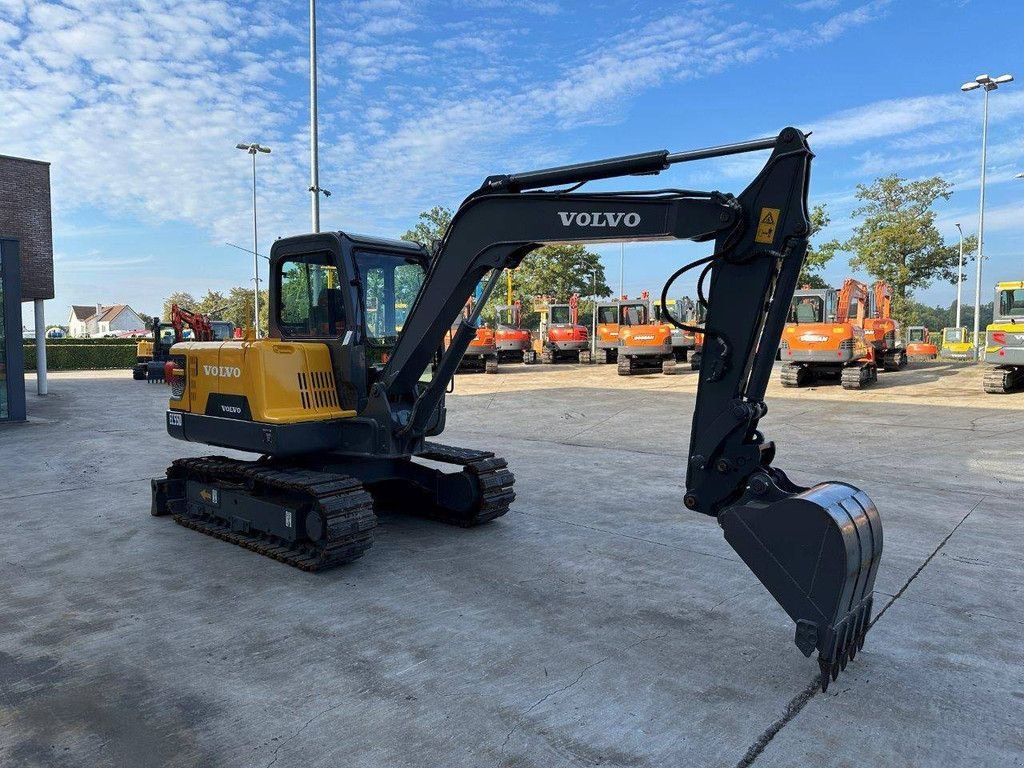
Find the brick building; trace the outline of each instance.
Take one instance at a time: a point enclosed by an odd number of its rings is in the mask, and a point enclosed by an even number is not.
[[[21,302],[30,301],[34,303],[37,346],[38,393],[46,394],[45,334],[44,300],[54,298],[53,253],[49,163],[0,155],[0,287],[0,412],[0,420],[24,418],[24,373],[21,352]]]

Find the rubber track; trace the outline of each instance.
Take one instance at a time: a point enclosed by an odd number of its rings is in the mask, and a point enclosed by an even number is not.
[[[983,386],[985,392],[991,394],[1005,394],[1010,392],[1024,384],[1024,371],[1016,369],[1000,368],[991,368],[984,373]]]
[[[848,366],[843,369],[841,375],[841,387],[848,390],[859,389],[877,380],[877,372],[873,372],[871,368],[867,366],[860,367],[856,366]]]
[[[794,365],[785,365],[780,370],[780,379],[783,387],[800,387],[800,366]]]
[[[205,515],[174,514],[174,519],[178,524],[264,555],[305,571],[313,572],[345,564],[361,557],[372,546],[372,531],[376,524],[372,498],[359,481],[348,476],[289,467],[276,467],[270,462],[248,462],[216,456],[176,460],[168,471],[168,477],[187,477],[202,482],[222,481],[246,487],[258,486],[293,498],[302,497],[324,516],[328,541],[294,543],[256,531],[245,533],[232,530],[228,524],[216,517]]]
[[[461,466],[475,478],[481,495],[478,503],[468,513],[435,506],[426,516],[439,521],[464,527],[471,527],[483,524],[506,514],[515,497],[514,488],[514,475],[508,470],[506,461],[490,452],[448,446],[427,441],[417,456],[424,459]]]

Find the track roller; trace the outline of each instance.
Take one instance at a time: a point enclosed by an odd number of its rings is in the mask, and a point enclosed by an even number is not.
[[[1006,366],[991,368],[985,371],[983,382],[984,392],[992,394],[1006,394],[1024,386],[1024,368]]]
[[[634,370],[633,359],[627,356],[619,356],[617,363],[617,374],[623,376],[628,376],[633,374]]]
[[[578,356],[580,364],[589,364],[592,362],[593,358],[592,354],[590,350],[580,350]]]
[[[484,366],[484,374],[497,374],[499,369],[497,357],[490,357],[485,359]]]
[[[372,532],[376,524],[372,498],[358,479],[337,473],[316,471],[264,461],[251,462],[214,456],[202,458],[176,460],[168,470],[166,477],[152,481],[153,502],[152,513],[157,516],[170,513],[178,524],[259,553],[306,571],[316,571],[350,562],[362,556],[372,543]]]
[[[783,387],[800,387],[809,381],[811,377],[811,372],[805,366],[798,364],[789,364],[780,368],[780,380]]]
[[[843,368],[841,375],[841,385],[843,389],[851,390],[860,389],[869,384],[877,380],[877,367],[873,364],[870,363],[861,365],[854,365]]]

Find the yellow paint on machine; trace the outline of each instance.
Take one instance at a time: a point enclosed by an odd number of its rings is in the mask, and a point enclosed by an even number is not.
[[[183,342],[172,346],[171,355],[184,355],[186,384],[180,399],[170,399],[170,409],[205,415],[210,394],[245,396],[253,421],[282,424],[355,417],[355,410],[345,410],[340,407],[329,351],[325,344],[312,342],[287,342],[271,339],[255,340],[232,340],[220,342]]]
[[[755,242],[765,244],[772,244],[775,238],[775,234],[779,221],[781,210],[776,208],[770,208],[764,207],[761,210],[758,220],[758,226],[755,238]]]

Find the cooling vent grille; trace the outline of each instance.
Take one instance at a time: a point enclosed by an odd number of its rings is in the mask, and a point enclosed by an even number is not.
[[[335,408],[339,406],[333,371],[298,372],[299,391],[302,407],[306,409],[318,409]]]

